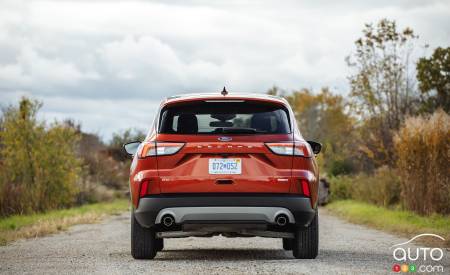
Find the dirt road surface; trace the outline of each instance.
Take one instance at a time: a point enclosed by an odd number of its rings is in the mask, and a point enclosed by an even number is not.
[[[259,238],[226,238],[222,237],[171,239],[165,240],[165,249],[153,260],[134,260],[130,255],[130,231],[129,213],[111,217],[98,224],[80,225],[72,227],[69,231],[46,237],[19,241],[0,248],[0,274],[135,274],[139,273],[156,274],[277,274],[388,274],[393,274],[391,270],[394,263],[391,246],[408,240],[364,227],[347,223],[320,210],[320,247],[318,259],[312,260],[298,260],[293,258],[291,253],[281,249],[281,239]],[[436,263],[443,266],[445,275],[450,271],[449,251],[447,250],[442,260]]]

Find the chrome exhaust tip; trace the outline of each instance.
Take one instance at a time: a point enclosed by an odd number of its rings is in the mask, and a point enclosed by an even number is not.
[[[169,215],[165,215],[162,219],[162,221],[163,225],[167,227],[171,227],[175,222],[174,218],[172,217],[174,216]]]
[[[283,214],[278,215],[275,219],[275,223],[279,226],[285,226],[288,222],[288,217]]]

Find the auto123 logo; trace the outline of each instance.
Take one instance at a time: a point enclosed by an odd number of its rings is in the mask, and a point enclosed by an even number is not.
[[[444,266],[439,263],[445,256],[445,249],[437,247],[432,248],[430,247],[422,247],[410,244],[413,240],[426,236],[436,238],[445,241],[445,239],[439,235],[426,233],[425,234],[421,234],[414,237],[408,241],[391,246],[392,255],[395,262],[392,268],[392,272],[401,272],[405,273],[407,272],[430,273],[444,273]]]

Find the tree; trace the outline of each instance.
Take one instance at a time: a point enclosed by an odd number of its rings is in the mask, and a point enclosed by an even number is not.
[[[436,96],[430,98],[429,106],[428,109],[434,110],[441,107],[448,113],[450,110],[450,47],[445,48],[437,47],[430,58],[420,58],[417,64],[417,78],[419,81],[419,87],[422,93],[428,94],[431,90],[436,90]]]
[[[67,206],[73,203],[77,189],[77,182],[80,171],[80,162],[75,153],[78,137],[74,130],[56,122],[48,126],[43,122],[38,121],[36,117],[42,103],[22,97],[18,107],[10,106],[4,110],[0,134],[0,215],[6,215],[29,212],[40,211]]]
[[[285,94],[285,92],[284,91],[279,89],[278,87],[274,85],[274,86],[267,91],[268,96],[269,95],[276,96],[284,96]]]
[[[290,104],[295,114],[300,129],[305,139],[318,141],[322,143],[325,149],[321,155],[322,166],[328,173],[333,175],[349,173],[352,169],[352,144],[351,140],[353,135],[354,120],[346,113],[346,104],[341,95],[333,95],[328,88],[323,88],[319,93],[315,94],[307,89],[303,89],[284,96]]]
[[[63,124],[73,129],[77,132],[80,137],[78,142],[77,151],[77,156],[82,160],[82,168],[81,179],[79,182],[79,192],[77,195],[77,204],[92,203],[108,200],[116,196],[120,195],[122,191],[126,189],[129,175],[129,158],[122,151],[120,138],[122,138],[119,134],[114,134],[114,143],[110,144],[105,144],[97,134],[82,132],[80,123],[76,123],[72,120],[66,119]],[[128,137],[130,133],[125,134]]]
[[[414,112],[414,104],[417,100],[414,77],[411,72],[412,62],[411,54],[414,48],[414,42],[417,38],[412,29],[406,28],[402,31],[398,31],[395,21],[381,19],[375,27],[371,24],[366,24],[363,30],[363,36],[355,42],[356,50],[351,56],[347,57],[348,66],[356,72],[349,77],[352,97],[351,101],[353,110],[365,123],[364,131],[365,139],[362,151],[369,157],[373,157],[379,162],[375,165],[391,164],[394,162],[392,155],[392,132],[397,129],[408,115]]]
[[[112,139],[109,143],[108,148],[109,154],[115,159],[119,161],[127,161],[128,157],[123,151],[122,146],[126,143],[136,141],[143,141],[145,137],[145,132],[139,129],[127,129],[121,132],[113,133]]]

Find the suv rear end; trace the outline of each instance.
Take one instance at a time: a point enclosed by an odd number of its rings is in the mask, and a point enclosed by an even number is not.
[[[257,95],[195,95],[169,98],[162,103],[152,127],[145,141],[125,144],[126,151],[134,156],[131,167],[130,186],[133,205],[132,218],[132,254],[134,258],[153,258],[163,247],[163,238],[187,237],[192,236],[207,237],[221,234],[227,237],[242,237],[257,236],[283,238],[283,248],[293,251],[295,258],[316,258],[318,249],[317,189],[318,171],[314,154],[320,152],[320,144],[303,140],[297,127],[292,110],[286,101],[277,97]]]

